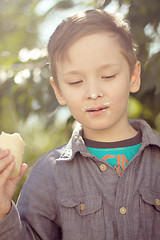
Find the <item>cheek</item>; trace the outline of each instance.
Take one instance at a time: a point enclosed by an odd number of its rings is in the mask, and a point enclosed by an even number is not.
[[[114,99],[113,98],[112,112],[113,116],[120,116],[124,114],[125,113],[127,113],[128,103],[128,93],[125,91],[121,92],[123,91],[119,92],[117,92],[117,93]]]
[[[123,87],[119,87],[118,85],[118,87],[114,89],[113,94],[114,94],[114,98],[113,101],[119,105],[123,104],[124,102],[124,104],[128,103],[129,92],[129,88],[125,86]]]
[[[65,98],[67,105],[71,112],[77,111],[77,108],[78,110],[81,106],[81,101],[79,99],[78,95],[74,95],[70,94],[71,95],[65,95]]]

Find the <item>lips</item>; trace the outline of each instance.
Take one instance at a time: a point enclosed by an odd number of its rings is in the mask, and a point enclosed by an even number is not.
[[[102,107],[104,108],[99,108],[86,110],[86,112],[94,112],[102,110],[104,110],[108,107]]]
[[[88,112],[94,112],[103,111],[107,109],[108,107],[109,109],[110,104],[111,103],[107,102],[102,105],[98,107],[93,106],[93,105],[86,107],[83,108],[83,111]]]

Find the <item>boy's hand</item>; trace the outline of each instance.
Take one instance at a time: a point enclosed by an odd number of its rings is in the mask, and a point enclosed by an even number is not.
[[[28,167],[26,164],[22,164],[21,167],[20,175],[14,178],[9,178],[10,175],[15,165],[14,160],[14,156],[10,155],[10,151],[8,150],[0,150],[0,221],[8,214],[11,208],[11,201],[15,191],[17,183],[18,183],[25,173]]]

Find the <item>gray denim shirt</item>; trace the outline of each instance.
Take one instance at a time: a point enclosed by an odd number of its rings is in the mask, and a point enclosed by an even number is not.
[[[17,208],[12,202],[12,209],[5,219],[0,224],[0,240],[57,240],[61,239],[66,240],[148,240],[156,240],[160,239],[160,137],[154,133],[147,123],[143,121],[136,120],[131,122],[134,128],[142,131],[142,146],[137,154],[128,165],[119,180],[115,171],[105,160],[99,159],[89,153],[86,148],[82,136],[82,131],[81,127],[76,128],[70,141],[65,145],[51,151],[44,156],[37,162],[23,187],[18,203]]]

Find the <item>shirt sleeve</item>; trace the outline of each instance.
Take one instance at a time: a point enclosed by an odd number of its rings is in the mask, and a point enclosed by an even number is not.
[[[4,220],[0,224],[0,240],[23,240],[47,240],[54,239],[56,240],[61,239],[61,231],[60,227],[56,224],[56,203],[53,192],[54,186],[53,181],[53,177],[50,177],[50,173],[52,168],[51,163],[44,161],[39,161],[33,169],[30,175],[26,181],[22,189],[18,202],[17,207],[12,201],[12,206],[11,210]]]
[[[15,235],[15,229],[20,235],[21,222],[19,214],[16,206],[15,205],[15,204],[12,200],[12,204],[11,209],[7,216],[0,222],[0,238],[1,240],[10,239],[12,238],[15,239],[14,237]]]

